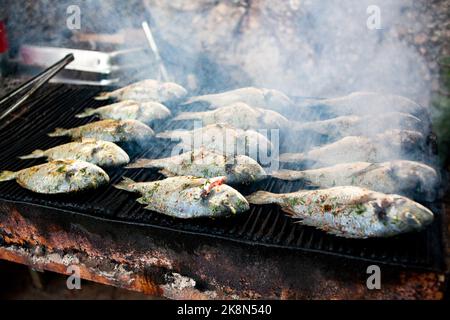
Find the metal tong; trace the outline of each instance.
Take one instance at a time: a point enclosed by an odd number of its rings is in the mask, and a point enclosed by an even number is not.
[[[8,115],[12,112],[18,107],[35,92],[52,78],[67,65],[74,60],[73,54],[68,54],[62,59],[39,74],[24,83],[16,89],[6,95],[0,99],[0,121],[4,119]],[[18,97],[18,100],[4,110],[2,107],[6,105]]]

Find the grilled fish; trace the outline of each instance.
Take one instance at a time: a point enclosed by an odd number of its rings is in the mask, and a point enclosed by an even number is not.
[[[178,148],[187,151],[198,149],[202,147],[208,150],[229,155],[246,154],[256,160],[258,154],[267,154],[268,148],[272,150],[272,145],[267,138],[255,131],[251,130],[247,130],[237,129],[229,125],[221,124],[214,124],[190,131],[182,130],[162,132],[156,135],[157,138],[179,140]]]
[[[432,168],[422,163],[404,160],[397,160],[376,164],[365,162],[344,163],[329,167],[317,169],[301,171],[283,170],[271,173],[273,177],[288,181],[301,180],[308,184],[322,188],[327,188],[337,186],[357,186],[384,193],[392,193],[404,195],[417,200],[422,200],[431,202],[436,199],[436,191],[440,181],[438,173]]]
[[[258,108],[254,108],[242,102],[238,102],[216,110],[203,112],[183,112],[173,119],[174,121],[187,120],[202,120],[203,125],[207,125],[219,123],[223,123],[228,124],[237,128],[246,130],[251,129],[277,129],[289,127],[289,120],[275,111]]]
[[[121,101],[128,100],[134,100],[140,102],[146,102],[155,101],[163,103],[168,102],[175,102],[184,99],[187,95],[187,90],[178,84],[171,82],[162,82],[151,79],[147,79],[129,85],[112,92],[101,93],[95,100],[102,100],[113,99]]]
[[[293,129],[297,131],[296,135],[301,137],[303,132],[307,134],[310,132],[331,137],[337,139],[347,136],[359,136],[357,135],[369,136],[383,132],[387,130],[396,129],[409,130],[421,132],[425,130],[423,121],[416,117],[409,114],[398,112],[390,112],[388,113],[378,114],[367,116],[357,116],[353,115],[349,116],[341,116],[333,119],[310,122],[302,123],[294,123],[295,125]]]
[[[162,169],[162,173],[168,176],[192,176],[206,178],[212,178],[220,176],[225,176],[228,184],[248,184],[259,181],[265,178],[266,174],[263,168],[253,159],[244,155],[228,156],[207,150],[202,148],[168,158],[158,159],[140,159],[125,168],[149,168]]]
[[[32,159],[44,157],[51,161],[59,159],[72,160],[79,160],[84,161],[103,167],[110,167],[121,166],[129,163],[130,159],[126,152],[112,142],[103,141],[99,141],[91,139],[84,139],[80,142],[73,142],[62,145],[46,150],[34,150],[31,154],[19,157],[21,159]]]
[[[405,197],[393,194],[385,194],[353,186],[345,186],[319,190],[301,191],[285,194],[275,194],[263,191],[259,191],[247,197],[250,204],[268,204],[273,203],[278,205],[293,218],[300,219],[298,223],[318,228],[326,232],[340,237],[353,238],[389,237],[404,233],[421,230],[432,222],[434,218],[433,213],[423,206]]]
[[[216,94],[212,94],[192,97],[182,104],[203,103],[207,103],[211,109],[216,109],[227,106],[234,103],[241,102],[245,103],[251,106],[273,110],[281,113],[288,112],[293,105],[293,102],[283,93],[276,90],[251,87],[247,87]]]
[[[162,104],[158,102],[145,102],[141,103],[130,100],[126,100],[120,102],[105,106],[96,109],[90,108],[85,109],[82,113],[76,115],[77,118],[82,118],[96,115],[101,119],[126,120],[137,120],[149,125],[156,120],[162,120],[171,116],[170,110]]]
[[[57,128],[54,132],[49,134],[50,137],[70,136],[74,140],[79,140],[83,138],[88,138],[112,142],[144,141],[153,137],[155,132],[151,128],[139,121],[135,120],[103,120],[91,123],[76,128],[68,129]]]
[[[301,119],[319,119],[350,115],[357,115],[361,116],[370,115],[375,115],[392,112],[398,112],[410,114],[422,119],[427,118],[428,111],[425,108],[411,100],[402,96],[371,92],[355,92],[345,96],[337,98],[318,100],[307,101],[298,107],[295,114]]]
[[[342,139],[336,142],[310,150],[304,153],[285,153],[280,155],[280,162],[290,163],[294,163],[302,167],[322,167],[336,164],[360,161],[367,162],[381,162],[393,159],[404,159],[415,160],[424,155],[424,136],[420,133],[414,131],[402,130],[390,130],[382,134],[379,134],[372,138],[351,136]]]
[[[99,167],[84,161],[74,160],[56,160],[51,162],[35,166],[15,172],[7,171],[0,172],[0,182],[14,180],[22,187],[37,193],[48,194],[55,194],[79,192],[86,190],[95,189],[101,186],[109,183],[109,176]]]
[[[206,217],[223,217],[244,212],[249,209],[249,205],[246,199],[237,191],[229,186],[224,184],[226,178],[220,177],[210,179],[198,178],[187,176],[181,176],[153,182],[135,182],[126,178],[114,187],[127,191],[140,193],[143,196],[137,200],[140,203],[146,205],[146,209],[154,211],[170,216],[183,219]]]

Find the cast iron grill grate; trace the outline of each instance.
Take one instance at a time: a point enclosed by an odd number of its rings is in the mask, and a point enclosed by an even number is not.
[[[132,170],[116,169],[108,172],[111,179],[110,185],[97,191],[78,195],[50,196],[34,194],[20,187],[14,182],[0,183],[0,201],[9,201],[40,205],[95,217],[127,223],[145,225],[149,227],[169,229],[173,231],[185,232],[278,248],[285,248],[324,253],[375,262],[423,269],[440,270],[443,265],[441,233],[441,207],[439,203],[425,204],[436,213],[436,219],[432,226],[420,233],[404,235],[389,239],[353,240],[335,237],[309,227],[302,226],[295,223],[276,207],[271,205],[259,206],[252,206],[249,212],[236,217],[218,220],[207,219],[186,221],[172,218],[146,210],[134,200],[138,197],[116,189],[111,186],[120,181],[123,175],[138,181],[150,181],[164,178],[160,174],[147,170]],[[46,135],[57,127],[72,128],[94,120],[92,119],[78,119],[73,116],[86,107],[96,107],[106,104],[92,99],[101,89],[97,88],[49,84],[23,105],[6,126],[0,130],[0,161],[2,170],[17,170],[42,163],[43,159],[22,161],[16,158],[37,149],[46,149],[70,141],[65,138],[51,138]],[[305,187],[298,183],[267,180],[256,186],[239,189],[244,195],[255,189],[270,190],[276,192],[290,192]],[[133,150],[134,158],[142,156],[157,158],[170,155],[171,146],[169,142],[155,141],[145,150]],[[157,131],[161,131],[170,126],[170,122],[153,127]]]

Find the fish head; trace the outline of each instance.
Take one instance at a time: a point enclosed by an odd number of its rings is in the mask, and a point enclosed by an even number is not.
[[[129,163],[130,159],[128,155],[124,150],[113,143],[109,142],[105,142],[103,147],[96,148],[92,150],[92,157],[96,163],[97,163],[101,166],[109,167],[116,166],[120,166],[125,165]]]
[[[249,210],[249,205],[247,201],[244,196],[230,186],[222,184],[218,186],[214,187],[208,195],[207,199],[207,204],[210,210],[214,216],[227,216],[241,213]]]
[[[397,182],[399,186],[405,190],[413,190],[415,195],[426,201],[434,201],[436,197],[437,192],[436,190],[440,180],[439,176],[435,169],[426,165],[409,161],[402,161],[396,162],[394,161],[392,166],[389,169],[389,175]]]
[[[161,83],[158,89],[158,94],[162,101],[179,101],[183,99],[187,96],[188,93],[186,89],[179,85],[175,83],[171,82],[167,82],[165,83]]]
[[[143,123],[139,121],[135,120],[126,120],[121,123],[120,129],[121,133],[126,136],[131,136],[136,138],[136,140],[141,141],[145,141],[148,139],[152,138],[155,134],[153,130],[150,127]]]
[[[392,195],[389,199],[385,199],[374,204],[374,210],[377,217],[384,227],[385,231],[388,235],[393,235],[408,232],[421,230],[426,226],[432,223],[434,216],[431,211],[420,204],[409,199],[398,195]]]
[[[277,110],[285,111],[289,111],[290,108],[294,105],[292,101],[288,96],[281,92],[277,90],[269,89],[263,89],[264,98],[265,102],[269,109],[279,111]]]
[[[246,183],[250,183],[259,181],[264,179],[267,175],[264,169],[260,166],[258,162],[251,158],[247,156],[241,155],[237,155],[234,162],[230,167],[230,175],[233,177],[229,182],[234,184],[233,178],[240,181]]]

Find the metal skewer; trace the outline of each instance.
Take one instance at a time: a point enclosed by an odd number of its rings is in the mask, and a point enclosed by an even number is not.
[[[35,92],[46,83],[68,64],[74,60],[74,56],[70,54],[65,57],[36,76],[26,82],[19,87],[8,94],[0,100],[0,107],[5,103],[11,100],[25,90],[30,90],[11,106],[6,109],[0,116],[0,121],[4,119],[7,115],[11,113]]]
[[[142,24],[142,26],[150,47],[152,51],[159,66],[161,76],[163,81],[170,81],[169,78],[168,74],[161,57],[152,33],[148,23],[144,21]]]

